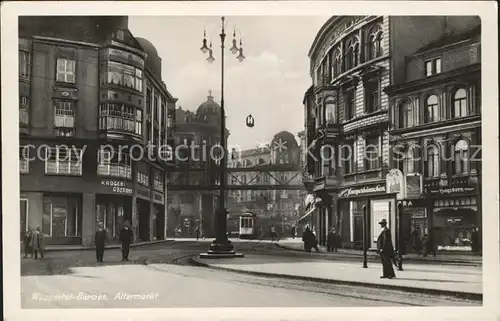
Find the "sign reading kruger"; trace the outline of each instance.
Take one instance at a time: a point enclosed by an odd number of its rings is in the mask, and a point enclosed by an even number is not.
[[[386,186],[382,184],[378,184],[374,186],[365,186],[358,188],[349,188],[341,190],[338,195],[338,198],[346,198],[360,196],[375,194],[385,193],[386,191]]]
[[[122,194],[127,194],[125,195],[132,194],[132,192],[131,183],[129,182],[114,180],[101,180],[101,185],[104,186],[109,187],[109,191],[113,193]]]

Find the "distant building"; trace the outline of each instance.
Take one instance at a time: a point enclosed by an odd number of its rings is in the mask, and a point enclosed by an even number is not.
[[[309,224],[316,230],[320,243],[325,244],[328,230],[335,226],[339,231],[346,247],[361,247],[363,238],[363,207],[366,206],[369,219],[366,223],[370,247],[375,247],[379,229],[378,221],[383,218],[387,219],[395,240],[397,231],[396,220],[396,196],[387,190],[386,177],[392,164],[390,133],[392,129],[389,98],[384,90],[390,86],[405,83],[408,70],[424,70],[424,63],[407,69],[406,60],[424,47],[433,43],[447,34],[458,34],[476,27],[480,22],[478,17],[417,16],[334,16],[320,29],[310,49],[309,56],[311,60],[310,71],[313,84],[306,92],[304,97],[306,142],[313,154],[307,156],[307,171],[313,178],[304,176],[304,185],[310,193],[307,211],[302,220],[303,224]],[[446,64],[444,59],[431,62],[433,70],[437,70]]]
[[[294,135],[286,131],[275,134],[270,144],[253,149],[236,152],[231,155],[232,160],[228,165],[233,168],[256,168],[255,172],[250,171],[234,172],[228,175],[228,184],[232,186],[237,185],[242,185],[242,190],[234,190],[229,192],[228,205],[231,217],[236,217],[247,211],[257,214],[261,218],[266,218],[275,221],[278,231],[282,225],[287,232],[300,216],[303,199],[302,189],[298,190],[245,190],[245,185],[301,185],[302,172],[299,168],[301,153],[300,148]],[[291,165],[293,169],[285,171],[273,171],[272,167],[279,168]],[[265,168],[263,172],[259,172],[259,167]]]
[[[216,186],[219,181],[218,164],[215,159],[210,156],[212,149],[215,156],[217,149],[212,147],[219,145],[221,141],[220,132],[221,124],[220,113],[220,106],[210,93],[206,101],[199,106],[196,112],[184,110],[180,107],[175,111],[175,144],[179,150],[175,161],[177,166],[181,171],[175,172],[170,180],[171,185],[197,185]],[[181,231],[180,237],[193,235],[195,228],[199,226],[204,230],[205,236],[210,237],[215,235],[214,216],[216,212],[219,192],[215,190],[199,191],[169,191],[168,196],[168,205],[169,209],[168,222],[168,236],[178,235],[176,229]],[[190,171],[190,168],[204,169],[206,171]],[[230,133],[226,128],[226,143]],[[197,148],[191,149],[192,144]]]
[[[165,239],[165,177],[171,164],[163,157],[159,158],[155,150],[149,149],[153,157],[134,162],[131,146],[136,145],[144,150],[150,141],[161,143],[174,139],[168,125],[175,109],[176,99],[172,97],[161,80],[161,64],[153,46],[145,40],[139,42],[128,30],[128,18],[123,16],[105,17],[67,17],[19,17],[19,103],[21,218],[20,224],[21,232],[40,226],[48,244],[93,244],[97,222],[103,222],[112,240],[116,239],[125,220],[130,221],[139,240]],[[154,86],[156,91],[155,107],[146,102],[146,86]],[[113,146],[113,153],[110,148],[102,149],[103,145]],[[147,42],[148,48],[141,46]]]

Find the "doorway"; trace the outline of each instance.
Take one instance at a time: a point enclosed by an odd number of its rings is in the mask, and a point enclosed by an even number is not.
[[[156,217],[155,224],[156,234],[156,238],[157,240],[161,240],[165,239],[165,233],[164,229],[165,219],[165,213],[164,208],[165,207],[156,205],[155,207],[156,209]]]
[[[147,201],[137,199],[138,220],[139,222],[138,231],[138,238],[143,241],[150,241],[150,203]]]

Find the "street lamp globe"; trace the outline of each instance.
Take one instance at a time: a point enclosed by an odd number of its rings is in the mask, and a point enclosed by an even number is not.
[[[237,57],[238,61],[241,62],[246,58],[243,54],[243,48],[240,48],[239,51],[239,55]]]
[[[203,43],[202,47],[200,49],[203,53],[207,53],[207,52],[209,49],[207,45],[206,32],[205,30],[204,33]]]
[[[214,56],[213,58],[213,53],[212,49],[209,49],[209,58],[208,56],[207,60],[209,63],[213,63],[215,60]]]

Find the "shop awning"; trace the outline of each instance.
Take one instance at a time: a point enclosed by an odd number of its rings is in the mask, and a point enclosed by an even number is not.
[[[306,218],[314,212],[316,208],[316,206],[313,206],[309,211],[298,220],[300,222],[302,220]]]

